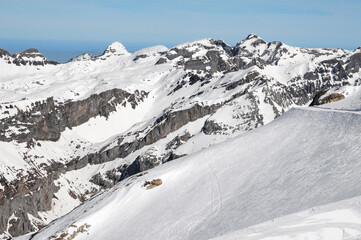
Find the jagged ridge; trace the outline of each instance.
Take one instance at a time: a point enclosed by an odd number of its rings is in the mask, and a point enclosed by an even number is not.
[[[183,44],[170,49],[158,46],[129,54],[119,42],[108,47],[101,56],[83,55],[65,64],[50,67],[45,64],[40,68],[28,69],[23,73],[19,70],[20,76],[12,76],[10,71],[0,70],[0,76],[7,76],[0,91],[0,125],[2,129],[0,147],[11,161],[1,162],[2,172],[0,191],[2,198],[1,206],[12,209],[13,218],[9,212],[1,214],[0,231],[14,236],[35,230],[54,216],[49,213],[52,203],[54,212],[59,212],[64,203],[70,203],[76,206],[102,188],[108,188],[125,178],[168,161],[175,159],[268,123],[294,106],[304,106],[310,104],[318,92],[325,89],[357,86],[360,82],[360,49],[350,51],[339,49],[309,49],[292,47],[280,42],[267,42],[253,33],[233,47],[220,40],[207,39]],[[37,206],[29,205],[17,206],[20,210],[16,211],[14,207],[8,207],[10,202],[22,202],[25,196],[30,193],[39,198],[52,195],[52,200]],[[34,179],[55,184],[48,190],[34,192],[32,188],[17,191],[20,177],[25,186]],[[6,51],[0,51],[0,58],[10,58]],[[32,50],[25,54],[37,55],[36,51]],[[25,217],[28,211],[34,218]],[[10,222],[14,217],[19,220]],[[62,198],[60,203],[55,198]],[[72,181],[72,185],[65,183]]]

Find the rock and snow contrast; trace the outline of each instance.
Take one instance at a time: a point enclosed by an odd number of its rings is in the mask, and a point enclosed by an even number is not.
[[[308,49],[289,46],[280,42],[266,42],[255,34],[251,35],[233,47],[220,40],[206,39],[182,44],[169,49],[163,46],[157,46],[130,53],[119,43],[113,43],[99,56],[84,54],[64,64],[56,64],[45,59],[34,49],[14,55],[0,49],[0,237],[5,239],[25,235],[17,239],[195,239],[359,239],[361,235],[361,191],[359,179],[361,168],[359,161],[361,141],[360,127],[361,119],[361,48],[352,51],[340,49]]]

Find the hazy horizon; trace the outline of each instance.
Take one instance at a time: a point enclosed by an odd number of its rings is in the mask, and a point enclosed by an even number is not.
[[[0,48],[8,51],[12,54],[20,52],[30,48],[35,48],[50,60],[53,60],[61,63],[65,63],[72,58],[84,53],[89,53],[92,55],[98,55],[102,54],[106,47],[118,40],[110,41],[70,41],[48,40],[32,40],[10,39],[0,39]],[[124,42],[118,41],[124,45],[129,52],[134,52],[139,50],[145,48],[157,45],[163,45],[169,48],[184,43],[180,41],[171,43],[170,42],[160,43],[140,43]],[[319,45],[298,45],[283,41],[280,39],[263,39],[268,42],[275,41],[280,41],[293,46],[311,48],[341,48],[349,50],[353,50],[361,46],[361,45],[350,46],[326,45],[323,46]],[[241,37],[238,41],[228,42],[227,40],[220,38],[232,47],[242,40],[247,37],[248,34]],[[200,39],[191,39],[188,41],[194,41]]]
[[[134,0],[130,1],[118,0],[101,1],[97,0],[81,0],[75,1],[65,0],[60,2],[54,1],[35,0],[30,2],[26,0],[0,1],[0,47],[12,51],[20,51],[30,47],[38,48],[41,52],[68,52],[69,58],[74,57],[74,54],[90,51],[99,52],[112,42],[117,41],[123,43],[129,51],[135,51],[145,47],[156,45],[163,45],[171,47],[181,43],[207,38],[220,39],[225,40],[229,45],[234,45],[251,33],[256,33],[267,41],[280,41],[293,46],[316,48],[337,48],[354,49],[361,46],[361,31],[357,30],[357,23],[361,22],[361,2],[357,0],[338,1],[334,0],[305,1],[267,0],[196,0],[176,0],[172,1],[160,0]]]

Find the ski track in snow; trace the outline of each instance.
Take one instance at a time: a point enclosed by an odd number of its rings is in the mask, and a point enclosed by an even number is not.
[[[211,197],[210,201],[211,207],[211,213],[213,213],[213,215],[218,215],[219,212],[222,207],[222,196],[220,184],[217,176],[213,167],[212,168],[212,163],[210,163],[208,162],[207,164],[211,172],[211,184],[212,188],[211,189]],[[214,205],[215,203],[215,207]]]

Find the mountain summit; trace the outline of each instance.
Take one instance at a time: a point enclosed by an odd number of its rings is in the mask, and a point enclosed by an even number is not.
[[[1,60],[9,64],[14,64],[18,66],[24,66],[26,65],[31,66],[36,66],[55,65],[59,63],[52,61],[50,61],[44,56],[36,49],[35,48],[31,48],[22,52],[11,55],[8,51],[1,49],[0,50],[0,62]]]
[[[103,54],[103,55],[108,56],[113,55],[111,54],[118,55],[125,55],[130,53],[126,50],[126,49],[122,44],[118,42],[115,42],[113,43],[107,47]]]
[[[105,226],[110,229],[109,234],[132,237],[147,232],[156,239],[168,238],[189,239],[213,238],[240,231],[247,227],[324,204],[358,196],[358,145],[360,137],[356,130],[359,126],[359,104],[361,77],[361,60],[359,52],[340,49],[311,49],[289,46],[280,42],[268,42],[251,35],[233,48],[221,40],[206,39],[182,44],[170,49],[158,46],[130,53],[118,42],[111,44],[101,56],[82,55],[69,63],[53,65],[41,59],[42,64],[16,63],[15,58],[28,61],[42,57],[34,50],[12,56],[5,51],[0,51],[0,198],[0,239],[38,232],[33,239],[56,238],[75,235],[74,239],[87,239],[87,232],[94,239],[99,239]],[[345,173],[349,173],[345,179],[340,178]],[[154,225],[154,215],[159,218]],[[344,150],[349,153],[342,158]],[[319,187],[312,185],[319,182]]]

